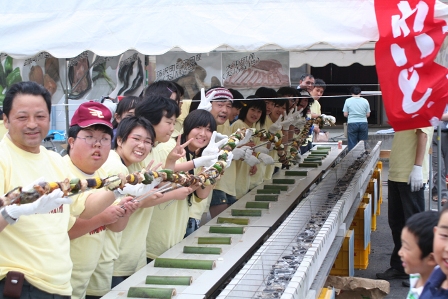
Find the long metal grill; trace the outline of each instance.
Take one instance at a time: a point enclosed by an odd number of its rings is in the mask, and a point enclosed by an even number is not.
[[[311,193],[300,203],[280,226],[246,264],[221,293],[217,298],[306,298],[313,282],[336,236],[340,225],[346,217],[357,197],[359,198],[361,190],[379,156],[379,142],[370,150],[371,144],[361,142],[334,168],[330,171]]]

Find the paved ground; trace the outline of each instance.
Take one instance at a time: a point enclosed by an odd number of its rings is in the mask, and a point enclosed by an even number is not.
[[[372,232],[371,233],[371,253],[369,256],[369,264],[367,270],[355,270],[355,276],[365,278],[376,279],[375,273],[382,272],[389,268],[389,263],[390,257],[393,247],[393,243],[391,233],[388,224],[388,219],[387,215],[388,211],[387,204],[388,200],[387,193],[387,181],[389,165],[387,160],[383,162],[383,203],[381,206],[381,215],[377,217],[377,230]],[[402,280],[390,280],[390,294],[386,298],[405,298],[409,289],[402,286]],[[429,209],[428,196],[428,190],[425,194],[426,209]],[[431,209],[437,210],[437,203],[431,203]]]
[[[369,256],[369,264],[367,270],[355,270],[355,276],[365,278],[376,279],[375,273],[382,272],[389,268],[389,263],[390,257],[393,247],[393,243],[387,217],[387,184],[388,170],[389,166],[387,161],[383,161],[383,174],[382,172],[383,180],[383,203],[381,206],[381,213],[377,218],[377,230],[371,233],[371,253]],[[392,280],[390,283],[390,294],[386,298],[405,298],[409,289],[402,286],[402,280]]]

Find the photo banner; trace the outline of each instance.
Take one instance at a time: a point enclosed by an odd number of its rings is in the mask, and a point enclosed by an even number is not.
[[[261,52],[243,53],[222,53],[222,78],[224,87],[236,89],[240,91],[244,96],[253,95],[259,87],[267,87],[277,89],[284,86],[290,86],[289,63],[289,52]]]
[[[194,54],[182,52],[174,52],[156,56],[156,81],[164,80],[175,81],[185,89],[184,99],[191,99],[202,88],[207,89],[213,86],[221,86],[222,83],[220,79],[221,67],[221,53],[198,54]]]
[[[436,124],[440,118],[448,101],[448,69],[434,62],[438,52],[445,38],[448,28],[445,21],[434,19],[434,10],[435,0],[411,0],[407,1],[391,0],[377,0],[374,2],[377,22],[380,36],[375,48],[376,67],[381,88],[386,112],[391,126],[397,131],[426,127]]]

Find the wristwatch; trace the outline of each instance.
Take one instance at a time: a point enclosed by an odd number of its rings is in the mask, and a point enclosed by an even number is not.
[[[18,219],[15,219],[10,216],[7,212],[5,208],[2,208],[0,212],[2,217],[3,217],[8,224],[12,225],[16,223]]]

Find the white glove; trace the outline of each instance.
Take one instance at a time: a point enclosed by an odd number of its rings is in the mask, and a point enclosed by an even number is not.
[[[228,138],[223,138],[217,142],[216,143],[217,134],[218,134],[215,130],[212,134],[210,141],[206,148],[203,150],[202,155],[202,156],[206,156],[215,155],[219,153],[221,147],[225,145],[228,141]],[[219,134],[222,136],[224,135]]]
[[[294,126],[297,128],[302,128],[305,124],[307,120],[305,119],[307,118],[301,117],[297,119],[296,119],[294,123]]]
[[[245,147],[240,147],[242,148],[236,148],[232,150],[233,158],[234,160],[238,160],[242,159],[245,155],[246,150]]]
[[[133,196],[140,196],[147,193],[153,189],[157,186],[162,182],[162,178],[155,178],[152,183],[148,184],[144,184],[142,183],[134,185],[133,185],[126,183],[123,189],[122,190],[118,189],[118,191],[122,194],[127,194]]]
[[[250,167],[251,165],[251,167],[256,165],[260,163],[260,162],[255,156],[251,155],[251,156],[244,160],[244,162],[246,162]]]
[[[297,108],[294,108],[295,112],[292,114],[293,120],[293,124],[298,121],[298,120],[302,118],[301,115],[302,110],[303,112],[303,108],[300,108],[300,110],[297,110]]]
[[[412,192],[416,192],[420,190],[423,186],[423,181],[422,166],[420,166],[414,165],[412,170],[409,176],[408,183],[409,184],[411,185],[411,190]]]
[[[283,131],[284,130],[289,130],[290,125],[294,122],[293,115],[292,117],[293,111],[289,111],[291,112],[287,115],[285,111],[284,114],[284,119],[281,123]]]
[[[330,122],[334,124],[336,123],[336,118],[333,116],[329,115],[321,114],[322,119],[326,122]]]
[[[271,151],[266,147],[262,146],[257,148],[256,149],[255,147],[254,152],[259,153],[267,154]]]
[[[205,92],[204,88],[201,88],[201,100],[199,105],[197,109],[205,110],[210,112],[212,108],[211,101],[215,95],[217,91],[213,91],[208,97],[205,96]]]
[[[274,134],[278,132],[278,131],[282,129],[282,125],[281,123],[283,119],[283,118],[284,117],[280,116],[275,123],[272,124],[268,129],[269,133]]]
[[[72,199],[68,197],[63,197],[63,193],[60,189],[56,189],[49,194],[41,196],[40,198],[33,202],[28,204],[16,205],[10,205],[5,207],[6,212],[13,218],[16,219],[23,215],[41,214],[45,214],[50,212],[58,208],[63,204],[72,204]]]
[[[254,133],[252,129],[251,130],[250,128],[245,130],[245,135],[243,139],[239,141],[237,145],[240,146],[247,144],[250,140],[253,134]]]
[[[193,159],[194,166],[195,168],[200,167],[205,167],[207,168],[213,165],[217,162],[218,154],[217,152],[216,154],[212,155],[203,156]]]
[[[233,153],[231,152],[229,152],[227,157],[226,164],[226,168],[230,167],[231,163],[233,159]]]
[[[258,156],[258,159],[266,165],[270,165],[274,164],[274,159],[270,156],[266,154],[262,153],[261,152]]]
[[[227,138],[228,140],[228,136],[220,133],[218,132],[217,131],[215,141],[217,142],[223,140],[221,139]]]
[[[252,156],[254,155],[252,155],[253,153],[253,149],[249,147],[248,147],[245,152],[245,157],[244,155],[243,160],[247,160],[248,159]]]

